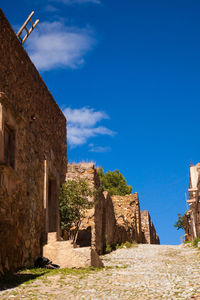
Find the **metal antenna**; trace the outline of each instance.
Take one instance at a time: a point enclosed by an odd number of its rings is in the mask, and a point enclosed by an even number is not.
[[[34,11],[32,11],[30,15],[29,15],[27,19],[20,29],[16,35],[19,40],[21,43],[22,44],[26,41],[28,37],[37,25],[39,23],[39,19],[34,22],[36,23],[33,23],[32,19],[31,19],[34,14]],[[21,35],[24,29],[25,29],[27,33],[22,39]],[[31,25],[31,28],[29,29],[26,27],[29,21],[30,21]]]

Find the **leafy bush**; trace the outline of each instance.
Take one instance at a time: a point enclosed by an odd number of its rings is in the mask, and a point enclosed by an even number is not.
[[[137,246],[138,245],[134,240],[132,243],[128,241],[124,242],[126,243],[118,244],[116,245],[116,249],[128,248],[132,248]]]
[[[111,252],[112,250],[111,246],[107,243],[106,242],[106,247],[105,251],[107,254]]]
[[[115,247],[116,249],[116,250],[121,248],[121,245],[117,243]]]
[[[102,167],[98,169],[98,174],[100,178],[101,183],[103,188],[103,190],[108,191],[110,195],[121,195],[121,196],[129,194],[132,192],[132,187],[128,185],[124,177],[119,171],[120,170],[111,171],[113,172],[109,171],[106,173],[104,173],[104,171]]]
[[[199,246],[198,245],[198,242],[200,242],[200,238],[195,238],[192,242],[192,246],[195,247]]]
[[[127,241],[124,243],[124,247],[127,248],[131,248],[132,247],[132,243],[131,243]]]
[[[85,211],[93,207],[94,203],[89,201],[89,197],[93,196],[93,191],[89,187],[85,180],[80,180],[76,181],[74,180],[70,180],[63,184],[60,191],[59,200],[59,206],[60,216],[61,228],[62,232],[70,230],[74,225],[75,229],[74,240],[75,243],[77,235],[79,227],[80,227],[81,221],[85,216]]]
[[[113,250],[111,246],[108,242],[107,235],[105,237],[105,247],[104,252],[107,254],[111,252]]]
[[[175,228],[176,226],[177,230],[181,229],[185,230],[186,229],[187,221],[187,217],[186,212],[182,217],[179,213],[178,215],[178,219],[174,225]]]

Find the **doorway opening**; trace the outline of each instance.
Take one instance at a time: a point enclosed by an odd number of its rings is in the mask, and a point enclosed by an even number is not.
[[[58,209],[57,190],[57,184],[55,179],[49,178],[48,183],[48,232],[57,232],[58,218]]]
[[[86,229],[79,230],[77,239],[76,243],[81,247],[87,247],[91,246],[91,241],[92,237],[91,230],[91,226],[90,226]]]

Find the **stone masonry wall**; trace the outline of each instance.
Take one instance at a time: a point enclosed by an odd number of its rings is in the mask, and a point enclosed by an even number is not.
[[[77,243],[81,246],[90,246],[94,247],[99,254],[103,253],[104,242],[103,223],[103,217],[104,197],[102,192],[100,192],[90,200],[95,202],[94,207],[87,212],[86,217],[82,220],[78,236]],[[97,173],[97,169],[95,167],[93,163],[87,163],[73,164],[68,164],[66,180],[73,180],[82,179],[86,180],[91,188],[98,190],[100,187],[100,182],[99,177]]]
[[[22,46],[19,42],[13,30],[0,9],[0,112],[0,273],[12,270],[31,264],[36,257],[42,254],[42,246],[45,241],[51,219],[48,216],[48,193],[50,180],[55,183],[54,190],[54,197],[56,198],[58,194],[60,185],[65,179],[67,161],[66,160],[66,120],[47,88],[40,75]],[[14,152],[16,166],[12,167],[5,162],[4,151],[5,126],[9,126],[15,132],[15,147]]]
[[[189,208],[186,213],[185,226],[185,239],[186,241],[190,240],[191,241],[195,239],[196,238],[200,238],[200,163],[198,163],[198,164],[190,166],[189,175],[189,187],[188,191],[189,199],[187,200],[189,207]]]
[[[91,199],[96,203],[95,207],[87,212],[86,216],[82,221],[77,241],[80,246],[89,246],[91,245],[96,249],[98,253],[102,253],[104,251],[106,244],[110,245],[113,249],[117,244],[121,244],[127,241],[132,242],[143,243],[147,242],[144,238],[144,234],[148,241],[148,243],[159,243],[159,239],[149,215],[146,210],[143,214],[142,222],[141,217],[138,193],[122,196],[110,196],[108,192],[102,192],[100,181],[97,171],[93,163],[84,163],[76,164],[72,164],[68,164],[68,169],[66,177],[66,180],[70,180],[85,179],[92,188],[96,188],[99,192],[97,195],[96,199]],[[146,219],[146,211],[148,217]],[[147,237],[148,233],[150,237]]]
[[[137,193],[131,195],[121,196],[110,196],[108,192],[102,192],[100,188],[100,180],[95,167],[94,163],[81,163],[79,164],[68,164],[68,168],[66,178],[66,180],[76,179],[85,179],[91,187],[100,190],[96,198],[92,200],[96,202],[95,207],[87,212],[86,216],[82,221],[78,236],[77,243],[81,246],[88,246],[92,245],[97,251],[98,253],[102,253],[107,242],[113,248],[117,243],[120,244],[128,241],[132,242],[135,241],[139,243],[142,239],[140,216],[140,211],[138,195]]]
[[[134,241],[138,242],[138,243],[142,242],[141,222],[140,219],[140,209],[139,202],[138,193],[134,193],[134,194],[122,196],[112,196],[112,201],[113,203],[116,222],[115,243],[123,243],[127,241],[133,242]]]
[[[195,239],[196,238],[200,238],[200,202],[197,202],[200,200],[196,199],[198,200],[194,203],[191,203],[190,205],[190,209],[186,212],[185,236],[185,241],[191,241]]]
[[[103,213],[103,219],[105,239],[106,244],[111,246],[111,248],[114,248],[117,243],[116,240],[117,225],[115,215],[114,207],[113,202],[111,197],[107,191],[104,191],[103,193],[105,200],[104,210]]]
[[[155,229],[155,228],[151,220],[151,218],[148,211],[146,210],[142,211],[141,212],[141,228],[143,237],[143,241],[142,242],[146,244],[160,244],[160,241]]]

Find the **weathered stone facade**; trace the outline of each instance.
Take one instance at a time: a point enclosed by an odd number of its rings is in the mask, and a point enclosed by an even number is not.
[[[189,196],[189,200],[186,201],[189,203],[189,210],[187,210],[185,217],[185,226],[186,224],[185,233],[185,239],[186,241],[195,239],[196,238],[200,238],[200,165],[199,162],[196,166],[191,165],[190,167],[189,176],[189,187],[188,192]]]
[[[16,269],[20,267],[32,264],[35,258],[42,254],[42,247],[47,239],[47,233],[51,231],[57,231],[59,222],[57,212],[57,199],[60,185],[65,179],[67,162],[66,157],[66,122],[65,118],[29,57],[17,38],[13,30],[0,9],[0,116],[0,273]]]
[[[114,208],[114,212],[116,220],[116,222],[115,243],[121,244],[127,241],[131,242],[135,241],[141,244],[142,240],[141,224],[140,215],[140,207],[139,203],[138,192],[133,194],[122,196],[112,196],[112,200]]]
[[[159,238],[157,234],[154,226],[149,213],[147,210],[143,210],[145,211],[141,211],[141,222],[142,238],[142,242],[145,244],[160,244],[160,242]]]
[[[91,246],[100,254],[104,251],[106,245],[110,245],[112,249],[118,244],[124,243],[127,241],[131,242],[135,241],[138,243],[146,242],[143,237],[144,233],[142,232],[139,200],[138,193],[124,196],[110,196],[108,192],[102,192],[100,181],[97,171],[93,163],[82,163],[78,164],[68,164],[68,169],[66,177],[66,181],[69,180],[85,179],[93,189],[94,187],[99,191],[96,196],[92,201],[95,201],[95,207],[87,212],[86,216],[82,221],[78,236],[77,243],[80,247]],[[145,232],[149,229],[150,239],[150,243],[153,243],[156,239],[160,241],[156,234],[154,226],[150,220]],[[153,237],[155,233],[156,237]]]
[[[102,254],[104,246],[105,241],[104,240],[104,236],[103,227],[104,229],[103,220],[103,216],[104,202],[105,200],[102,192],[100,191],[97,193],[90,199],[95,203],[94,207],[87,212],[86,217],[82,220],[77,240],[77,244],[81,246],[91,246],[96,250],[98,254]],[[68,164],[66,177],[66,181],[71,180],[84,179],[89,185],[93,190],[99,190],[100,186],[100,182],[99,177],[97,173],[97,169],[95,167],[93,163],[82,163],[78,164]]]

